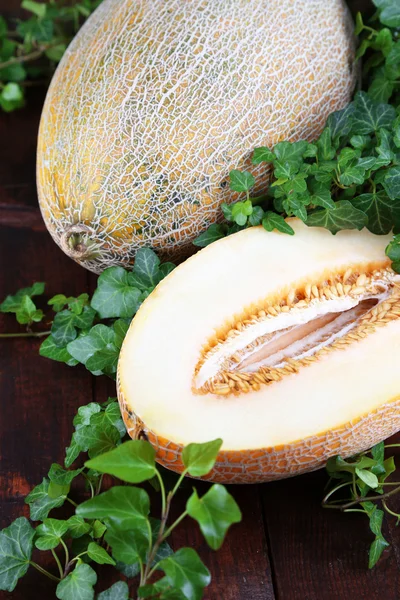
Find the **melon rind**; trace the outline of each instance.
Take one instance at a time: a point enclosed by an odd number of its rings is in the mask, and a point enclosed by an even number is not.
[[[266,164],[256,167],[250,161],[253,148],[264,145],[271,147],[283,140],[315,139],[320,133],[330,113],[345,106],[350,99],[356,78],[354,63],[355,42],[350,14],[343,0],[190,0],[104,0],[71,43],[55,74],[46,99],[39,131],[37,170],[39,199],[44,220],[55,241],[73,258],[96,273],[115,264],[132,264],[137,248],[152,247],[164,257],[177,259],[191,251],[191,241],[222,216],[220,204],[238,199],[229,189],[229,170],[250,169],[257,177],[256,195],[266,190],[268,181]],[[67,236],[81,232],[80,248],[90,246],[90,252],[74,251]]]

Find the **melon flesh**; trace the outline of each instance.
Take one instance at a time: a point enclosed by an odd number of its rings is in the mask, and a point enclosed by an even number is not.
[[[257,177],[256,195],[268,187],[267,166],[252,166],[250,158],[255,146],[272,146],[283,140],[316,139],[331,112],[343,108],[350,99],[355,82],[353,25],[344,0],[104,0],[74,39],[55,73],[44,107],[38,141],[38,189],[41,209],[49,231],[66,253],[86,267],[98,272],[111,265],[132,263],[138,247],[151,247],[172,259],[191,251],[191,241],[222,216],[220,204],[237,198],[228,188],[230,169],[250,169]]]
[[[161,282],[142,306],[134,319],[123,344],[118,371],[120,401],[126,423],[133,437],[143,433],[157,448],[160,462],[176,470],[181,470],[180,451],[188,443],[223,438],[223,445],[217,465],[209,477],[214,480],[252,482],[287,476],[321,466],[332,454],[350,455],[369,447],[400,429],[400,309],[399,276],[394,273],[384,251],[390,236],[376,236],[367,231],[341,231],[335,237],[324,229],[308,228],[296,218],[289,221],[296,233],[292,237],[276,232],[268,233],[261,227],[251,228],[214,243],[186,261]]]

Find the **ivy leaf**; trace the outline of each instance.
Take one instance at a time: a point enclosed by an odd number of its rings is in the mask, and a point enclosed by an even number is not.
[[[160,561],[159,566],[164,572],[171,587],[180,591],[187,600],[201,600],[204,588],[209,585],[211,578],[209,571],[202,562],[196,551],[191,548],[182,548],[175,553],[167,558]]]
[[[257,206],[253,206],[253,209],[251,215],[249,216],[248,223],[252,226],[260,225],[265,214],[264,210],[259,206],[255,205]]]
[[[36,282],[30,287],[21,289],[14,295],[8,295],[5,299],[0,305],[0,312],[6,313],[9,312],[16,313],[20,309],[22,300],[27,295],[30,299],[34,296],[41,295],[44,293],[45,288],[45,284],[41,282]]]
[[[389,197],[393,200],[398,200],[400,197],[400,166],[395,166],[387,170],[383,185]]]
[[[314,227],[325,227],[334,234],[343,229],[356,229],[360,230],[368,223],[368,218],[366,214],[356,208],[348,200],[343,200],[335,203],[335,209],[327,209],[317,210],[309,214],[307,220],[307,225]]]
[[[375,475],[371,472],[365,469],[357,468],[355,470],[356,475],[370,488],[373,489],[377,488],[379,484],[377,476]]]
[[[36,547],[40,550],[48,550],[56,548],[60,543],[61,538],[68,530],[68,525],[67,521],[50,518],[44,519],[43,523],[36,528],[36,535],[38,536],[35,542]]]
[[[335,112],[329,115],[327,122],[327,126],[329,129],[332,140],[333,139],[347,136],[350,132],[352,130],[353,116],[355,109],[354,103],[350,103],[344,109]]]
[[[135,261],[133,270],[134,274],[139,275],[141,279],[145,284],[148,287],[157,285],[160,279],[159,271],[160,261],[156,254],[150,248],[140,248],[135,257]]]
[[[111,558],[107,551],[96,543],[92,541],[88,546],[88,556],[94,561],[99,564],[107,564],[116,565],[115,561]]]
[[[35,531],[25,517],[20,517],[13,522],[6,528],[0,531],[0,590],[12,592],[15,588],[19,579],[25,575],[29,567],[29,562],[31,558]]]
[[[149,546],[149,532],[148,521],[139,520],[134,528],[127,530],[115,529],[112,527],[108,529],[105,535],[105,539],[112,549],[112,554],[115,559],[127,565],[135,564],[140,559],[145,560],[147,551]]]
[[[126,317],[132,317],[137,311],[140,305],[141,291],[137,288],[130,285],[129,273],[120,266],[115,266],[107,269],[98,277],[98,286],[91,300],[91,305],[98,313],[101,318]]]
[[[6,112],[10,112],[18,108],[24,107],[24,95],[22,87],[18,83],[12,82],[8,82],[2,89],[0,93],[0,107]]]
[[[150,507],[148,494],[142,488],[115,486],[109,490],[95,497],[84,502],[76,508],[76,514],[84,518],[105,520],[111,524],[114,528],[126,530],[135,528],[138,523],[144,523],[147,519]]]
[[[292,227],[288,224],[282,216],[270,211],[267,211],[262,221],[262,224],[265,230],[270,232],[275,229],[285,234],[294,235],[294,231]]]
[[[382,6],[382,10],[379,15],[380,21],[385,25],[389,27],[396,28],[400,27],[400,7],[398,4],[397,0],[385,0],[385,2],[380,2],[378,5],[378,2],[374,1],[374,4],[378,6]]]
[[[228,492],[225,487],[219,484],[214,484],[203,497],[199,498],[196,489],[189,499],[186,506],[189,515],[199,523],[202,532],[209,546],[214,550],[220,549],[227,531],[231,524],[240,522],[241,518],[241,512],[233,497]]]
[[[255,178],[250,172],[246,171],[235,170],[231,170],[229,174],[230,180],[230,190],[238,192],[245,192],[249,190],[254,186],[255,182]]]
[[[101,426],[92,425],[76,430],[74,436],[74,440],[78,446],[82,451],[88,451],[90,457],[94,457],[98,455],[111,450],[116,447],[120,440],[120,435],[118,430],[114,426],[109,423],[101,423]]]
[[[106,590],[102,592],[97,596],[97,600],[129,600],[129,588],[127,583],[123,581],[119,581],[115,583],[110,587]]]
[[[33,520],[44,520],[52,509],[58,507],[62,506],[66,498],[66,494],[55,498],[51,498],[48,493],[49,489],[49,480],[44,477],[42,483],[36,486],[25,499],[25,503],[29,504],[30,508],[30,518]]]
[[[85,467],[94,469],[103,473],[109,474],[129,483],[140,483],[150,479],[155,476],[156,472],[155,463],[155,451],[149,442],[142,440],[130,440],[120,445],[116,448],[85,463]]]
[[[105,532],[107,531],[107,527],[101,521],[97,520],[95,520],[93,524],[93,537],[98,539],[102,537]]]
[[[82,563],[76,566],[74,570],[57,585],[56,592],[56,597],[60,600],[94,600],[94,591],[93,587],[97,581],[97,575],[90,565]]]
[[[212,224],[208,229],[197,237],[193,242],[194,245],[198,247],[205,247],[217,240],[226,237],[226,229],[224,225],[218,224]]]
[[[252,163],[254,164],[258,164],[262,162],[271,162],[275,159],[275,155],[269,148],[265,147],[259,147],[254,149],[254,151],[252,159]]]
[[[76,515],[71,516],[66,522],[70,536],[74,539],[79,538],[88,533],[92,528],[90,524],[85,522],[83,518]]]
[[[312,194],[310,198],[310,204],[321,207],[329,209],[335,209],[335,204],[332,199],[330,190],[327,188],[322,188]]]
[[[83,468],[69,471],[63,469],[58,463],[53,463],[50,468],[48,475],[49,480],[52,482],[62,486],[70,485],[74,478],[78,476],[82,472]]]
[[[369,569],[372,569],[376,564],[380,558],[385,548],[389,546],[388,542],[382,537],[377,537],[371,545],[369,553]]]
[[[253,207],[250,199],[244,202],[237,202],[232,205],[232,218],[238,225],[242,226],[247,223],[247,217],[251,215],[253,211]]]
[[[102,324],[98,324],[91,328],[89,332],[80,334],[78,338],[68,344],[67,349],[71,356],[86,366],[91,371],[95,374],[99,374],[104,371],[108,374],[115,373],[120,349],[116,344],[120,341],[113,328]]]
[[[359,135],[363,135],[378,131],[381,128],[385,128],[390,129],[393,122],[396,116],[396,112],[393,106],[386,104],[378,104],[373,101],[366,92],[357,92],[354,103],[355,105],[355,110],[353,116],[353,124],[352,131]]]
[[[53,338],[50,334],[42,343],[39,349],[39,355],[59,362],[63,362],[70,366],[76,366],[79,362],[71,356],[66,347],[58,347],[55,343]]]
[[[366,214],[368,218],[368,229],[373,233],[380,235],[389,233],[393,226],[393,220],[392,211],[393,203],[389,198],[384,190],[381,190],[374,193],[369,193],[363,194],[352,199],[351,203],[359,210],[360,210]]]
[[[172,588],[167,577],[163,577],[153,584],[148,584],[141,586],[138,590],[139,595],[140,593],[140,598],[152,598],[150,599],[156,598],[162,600],[185,600],[186,596],[179,590]]]
[[[196,477],[200,477],[205,475],[211,471],[215,463],[219,451],[222,445],[222,439],[218,439],[204,443],[193,443],[186,446],[182,452],[182,460],[190,475]]]

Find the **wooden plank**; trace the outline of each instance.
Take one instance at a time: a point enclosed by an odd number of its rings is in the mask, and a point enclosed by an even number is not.
[[[14,519],[22,514],[28,514],[23,498],[47,473],[52,462],[62,462],[64,455],[64,449],[70,440],[73,416],[79,406],[90,401],[92,396],[91,376],[83,367],[77,367],[72,370],[66,365],[40,357],[38,353],[39,340],[29,339],[2,339],[0,345],[0,455],[1,459],[0,482],[0,513],[1,527],[5,527]],[[61,292],[72,295],[86,291],[88,287],[88,276],[86,272],[63,254],[54,243],[48,234],[2,227],[0,231],[0,254],[1,258],[0,279],[0,298],[36,281],[47,281],[46,298]],[[14,593],[1,596],[7,598],[12,596],[13,600],[28,600],[54,598],[54,584],[33,570],[26,578],[22,579]],[[0,332],[23,331],[11,315],[1,315]]]
[[[283,600],[348,600],[359,598],[370,600],[398,600],[400,596],[400,531],[395,526],[395,519],[391,517],[385,519],[384,535],[392,545],[374,570],[368,571],[368,549],[373,537],[369,530],[367,518],[360,514],[354,513],[343,514],[338,511],[323,509],[320,505],[327,479],[326,473],[322,470],[314,473],[270,484],[265,484],[262,489],[265,520],[268,532],[277,597]],[[400,497],[391,498],[390,507],[400,512]],[[400,452],[397,461],[400,465]]]

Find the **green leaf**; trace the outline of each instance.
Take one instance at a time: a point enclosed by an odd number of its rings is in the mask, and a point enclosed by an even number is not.
[[[386,0],[383,6],[383,10],[380,12],[379,17],[380,21],[385,25],[389,27],[396,28],[400,27],[400,7],[397,0]]]
[[[254,164],[258,164],[262,162],[271,162],[274,160],[275,156],[274,154],[269,148],[265,147],[259,147],[254,149],[254,151],[252,159],[252,163]]]
[[[149,442],[142,440],[130,440],[120,445],[116,448],[85,463],[86,467],[118,477],[120,479],[129,483],[140,483],[150,479],[156,474],[155,461],[155,451]]]
[[[115,266],[107,269],[98,277],[98,286],[91,300],[91,305],[99,314],[101,318],[126,317],[130,318],[136,313],[140,305],[140,301],[141,291],[135,287],[130,286],[129,273],[121,267]]]
[[[123,575],[129,579],[132,579],[137,576],[140,572],[140,563],[136,562],[132,564],[126,564],[122,562],[117,562],[116,567]]]
[[[31,12],[38,16],[40,18],[44,18],[46,14],[46,4],[44,4],[37,2],[33,0],[23,0],[20,7]]]
[[[7,23],[4,17],[0,16],[0,38],[4,37],[6,34],[8,30]]]
[[[211,578],[209,571],[202,562],[196,551],[191,548],[182,548],[169,557],[159,562],[159,566],[165,573],[170,586],[180,591],[187,600],[201,600],[204,588],[209,585]]]
[[[74,366],[78,364],[78,361],[71,356],[66,347],[58,347],[55,343],[53,338],[50,334],[42,343],[39,349],[39,354],[44,357],[49,358],[56,361],[65,363],[69,366]]]
[[[74,433],[71,440],[70,445],[65,449],[66,453],[64,463],[67,468],[70,467],[79,455],[82,450],[79,444],[77,443],[76,438],[76,433]]]
[[[383,185],[389,197],[393,200],[399,200],[400,196],[400,166],[395,166],[387,170]]]
[[[335,209],[327,209],[317,210],[309,214],[307,220],[307,225],[314,227],[323,227],[335,234],[339,231],[345,229],[356,229],[360,230],[367,224],[368,218],[365,213],[357,209],[348,200],[343,200],[335,203]]]
[[[30,287],[19,290],[15,295],[11,296],[12,295],[7,296],[0,306],[0,312],[11,312],[15,313],[20,309],[21,302],[25,295],[32,299],[33,296],[42,295],[45,289],[45,284],[41,282],[36,282]]]
[[[49,489],[49,480],[44,477],[42,483],[36,486],[25,499],[25,503],[30,504],[30,518],[33,520],[44,520],[52,509],[58,507],[62,506],[66,498],[66,495],[62,495],[56,498],[51,498],[48,493]]]
[[[147,519],[145,521],[141,520],[137,521],[135,528],[127,530],[115,529],[111,527],[107,531],[105,535],[105,541],[112,547],[112,554],[115,559],[127,565],[135,563],[140,559],[145,560],[147,551],[149,547],[149,527]]]
[[[371,545],[369,553],[369,569],[372,569],[376,564],[380,558],[385,548],[389,546],[388,542],[382,537],[378,537]]]
[[[67,521],[49,518],[44,520],[43,524],[39,525],[36,529],[36,535],[38,536],[35,542],[36,547],[40,550],[49,550],[57,547],[60,543],[61,538],[68,530],[68,525]]]
[[[329,128],[331,137],[333,139],[342,137],[347,136],[350,132],[352,128],[353,121],[353,117],[355,110],[354,102],[348,105],[344,109],[335,112],[329,115],[327,122],[327,127]]]
[[[193,443],[186,446],[182,452],[182,459],[185,466],[190,474],[195,477],[200,477],[205,475],[211,471],[214,466],[218,453],[222,445],[222,440],[218,438],[219,439],[204,443]]]
[[[33,545],[33,538],[36,532],[25,517],[20,517],[13,522],[6,528],[0,531],[0,590],[12,592],[15,588],[19,579],[25,575],[29,567]]]
[[[247,224],[247,217],[251,215],[253,211],[251,200],[247,200],[244,202],[237,202],[232,205],[232,215],[234,222],[241,226]]]
[[[248,222],[251,226],[255,226],[260,225],[265,214],[264,210],[259,206],[255,205],[257,206],[253,206],[253,210],[251,215],[249,217]]]
[[[262,221],[262,224],[265,230],[270,232],[275,229],[285,234],[294,235],[294,231],[292,227],[288,224],[282,216],[270,211],[267,211]]]
[[[98,539],[102,537],[105,532],[107,531],[107,527],[100,521],[99,520],[95,520],[93,524],[93,537]]]
[[[155,598],[162,600],[185,600],[186,597],[180,590],[172,588],[167,577],[163,577],[153,584],[147,584],[139,588],[138,592],[143,599],[148,598],[154,599]]]
[[[245,192],[249,190],[254,186],[255,182],[255,178],[250,172],[246,171],[235,170],[231,170],[229,174],[230,180],[230,189],[237,192]]]
[[[74,440],[81,450],[82,451],[89,451],[89,456],[92,458],[98,455],[111,450],[116,447],[120,440],[120,434],[116,427],[111,424],[102,421],[99,427],[95,424],[77,429],[74,435]]]
[[[369,487],[373,489],[377,488],[379,484],[378,479],[373,473],[365,469],[357,468],[355,470],[356,475]]]
[[[97,575],[90,565],[82,563],[77,565],[73,571],[57,585],[56,592],[56,597],[60,600],[94,600],[94,591],[93,587],[97,581]]]
[[[311,194],[310,200],[310,204],[317,206],[320,206],[324,208],[331,209],[335,209],[335,204],[332,199],[330,190],[327,188],[323,188]]]
[[[34,303],[29,296],[24,296],[21,301],[20,307],[16,312],[16,318],[19,324],[29,324],[33,322],[40,322],[44,315],[42,311],[37,309]]]
[[[212,224],[208,229],[197,237],[193,242],[194,245],[200,247],[205,247],[217,240],[226,237],[226,230],[224,226],[220,224]]]
[[[88,500],[77,507],[76,514],[88,519],[96,519],[105,520],[110,523],[113,527],[126,530],[135,528],[137,524],[145,522],[150,508],[148,495],[142,488],[116,486],[94,498]]]
[[[396,116],[396,112],[393,106],[386,104],[380,104],[376,103],[370,98],[366,92],[357,92],[355,99],[355,111],[353,115],[353,122],[352,131],[356,134],[363,135],[378,131],[381,128],[385,128],[390,129],[393,122]]]
[[[63,469],[60,464],[53,463],[50,468],[48,475],[50,481],[62,486],[70,485],[74,478],[78,476],[82,472],[82,468],[80,469],[69,471]]]
[[[88,556],[98,564],[110,564],[115,565],[115,562],[110,556],[105,549],[104,549],[95,542],[91,542],[88,547]]]
[[[227,491],[225,487],[219,484],[214,484],[201,499],[195,490],[187,502],[186,509],[189,515],[199,523],[202,532],[208,544],[212,549],[216,550],[220,548],[222,544],[227,531],[231,524],[240,522],[241,518],[241,512],[233,497]]]
[[[0,96],[0,105],[2,109],[6,112],[10,112],[20,107],[24,106],[24,95],[23,90],[19,84],[14,82],[10,82],[5,85],[1,91]]]
[[[377,191],[379,192],[363,194],[351,200],[351,203],[359,210],[360,210],[366,214],[368,218],[368,229],[373,233],[380,235],[389,233],[393,227],[393,221],[392,212],[393,204],[384,190]]]
[[[55,62],[59,62],[64,54],[66,50],[66,46],[67,47],[65,43],[59,43],[47,49],[45,53],[46,57],[50,60]]]
[[[73,358],[84,364],[88,369],[98,373],[97,366],[102,365],[101,372],[105,367],[111,372],[115,372],[119,354],[119,349],[116,345],[116,335],[113,328],[102,324],[98,324],[91,328],[89,332],[80,334],[78,338],[68,344],[67,349]]]
[[[148,248],[142,248],[137,251],[136,255],[133,272],[141,277],[141,278],[148,287],[157,285],[160,279],[159,272],[160,261],[155,252]]]
[[[97,600],[129,600],[129,588],[127,583],[123,581],[119,581],[115,583],[110,587],[106,590],[102,592],[97,596]]]
[[[79,538],[88,533],[92,528],[90,524],[85,522],[83,518],[76,515],[71,516],[66,522],[68,529],[69,533],[73,539]]]

